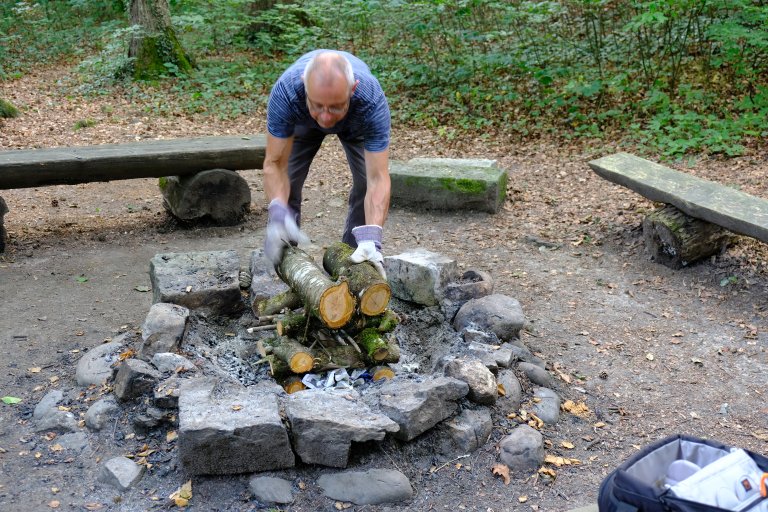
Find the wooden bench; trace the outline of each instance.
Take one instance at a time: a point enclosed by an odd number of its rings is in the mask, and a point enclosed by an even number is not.
[[[240,221],[250,206],[251,197],[248,185],[234,170],[262,169],[267,139],[262,135],[243,135],[145,141],[133,143],[39,149],[0,151],[0,190],[93,182],[155,177],[159,178],[166,208],[175,216],[186,221],[208,217],[219,224],[232,224]],[[0,253],[5,249],[5,235],[2,218],[8,210],[5,201],[0,196]]]
[[[626,187],[653,201],[667,204],[651,214],[643,221],[643,231],[647,249],[653,259],[673,268],[678,268],[721,251],[733,238],[733,233],[745,235],[768,243],[768,200],[756,197],[726,186],[683,173],[627,153],[618,153],[589,162],[589,166],[600,176],[612,182]]]

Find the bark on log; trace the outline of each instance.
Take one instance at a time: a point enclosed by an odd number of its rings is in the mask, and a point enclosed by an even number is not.
[[[310,256],[300,249],[293,247],[288,247],[284,252],[283,258],[277,268],[278,275],[300,296],[308,311],[322,321],[324,325],[332,329],[338,329],[348,323],[355,311],[355,298],[350,294],[348,285],[346,281],[334,283],[314,261]]]
[[[240,223],[250,208],[251,198],[250,187],[244,178],[234,171],[223,169],[211,169],[189,176],[170,176],[160,179],[160,185],[163,197],[163,204],[167,211],[180,220],[189,222],[209,218],[219,225],[234,225]]]
[[[399,362],[400,358],[400,347],[395,340],[389,338],[388,343],[388,355],[381,363],[389,364],[393,364]]]
[[[389,285],[372,265],[366,262],[355,264],[348,259],[354,251],[350,246],[342,242],[337,242],[326,249],[323,259],[323,266],[328,273],[336,278],[344,277],[348,280],[351,293],[358,299],[360,312],[368,316],[376,316],[382,314],[386,309],[391,297],[391,290]]]
[[[359,315],[352,320],[347,328],[351,332],[355,334],[365,329],[372,328],[382,333],[385,333],[393,331],[400,321],[399,315],[390,309],[386,309],[382,315],[372,317],[370,316]]]
[[[274,315],[284,310],[291,310],[299,308],[302,304],[300,296],[291,290],[286,291],[262,300],[254,301],[252,307],[254,314],[258,317]]]
[[[376,329],[364,329],[358,336],[358,342],[364,351],[367,358],[374,362],[380,362],[388,358],[389,354],[389,343]]]
[[[313,352],[307,347],[294,340],[283,336],[266,342],[271,348],[273,355],[285,362],[293,373],[305,373],[309,371],[313,368],[314,358]]]
[[[352,346],[337,346],[335,347],[329,347],[316,352],[315,361],[313,371],[320,372],[334,369],[343,368],[361,369],[367,366],[362,354],[358,353]]]
[[[666,205],[649,214],[643,221],[643,233],[646,249],[652,260],[674,269],[679,269],[692,263],[720,252],[730,243],[733,237],[732,233],[714,224],[691,217],[671,205]]]
[[[296,313],[289,312],[277,318],[277,332],[279,336],[292,335],[296,337],[304,338],[305,331],[307,331],[307,324],[308,320],[305,315]]]
[[[293,375],[287,363],[286,363],[273,354],[272,354],[265,357],[270,366],[270,373],[275,380],[279,380],[287,377]]]

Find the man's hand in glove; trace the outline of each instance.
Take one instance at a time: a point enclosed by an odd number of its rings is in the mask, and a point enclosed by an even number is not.
[[[354,263],[360,263],[364,261],[369,261],[381,275],[386,280],[386,274],[383,265],[383,257],[381,251],[381,244],[383,231],[382,227],[375,225],[365,225],[356,227],[352,231],[352,235],[354,236],[358,246],[354,253],[351,255],[350,260]]]
[[[282,259],[284,249],[291,244],[308,243],[309,239],[299,228],[295,219],[295,213],[284,203],[277,199],[273,199],[270,203],[268,208],[269,216],[266,231],[264,247],[264,252],[266,256],[274,265],[278,265]]]

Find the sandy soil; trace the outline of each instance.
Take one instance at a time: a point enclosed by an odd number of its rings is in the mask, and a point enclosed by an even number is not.
[[[757,241],[741,237],[727,252],[677,272],[648,261],[643,252],[640,222],[653,205],[636,194],[600,179],[585,162],[621,148],[562,147],[549,143],[514,144],[503,140],[443,140],[434,133],[394,129],[391,158],[404,160],[415,156],[493,158],[510,173],[507,201],[500,214],[392,209],[386,228],[384,250],[389,255],[419,246],[454,258],[463,266],[487,270],[495,279],[496,291],[518,298],[533,327],[522,339],[550,365],[564,397],[584,401],[592,413],[584,419],[565,413],[557,426],[543,428],[549,453],[581,460],[580,464],[555,468],[556,479],[515,474],[508,487],[489,470],[497,460],[495,444],[507,431],[509,423],[496,424],[491,441],[467,459],[448,464],[430,457],[428,444],[370,446],[353,456],[353,465],[398,468],[410,478],[417,492],[413,502],[403,507],[352,507],[348,510],[520,510],[563,511],[595,501],[600,481],[611,469],[643,445],[676,432],[706,437],[768,453],[768,333],[768,248]],[[4,220],[10,235],[8,250],[0,259],[0,395],[23,398],[21,405],[0,407],[0,509],[22,510],[142,510],[167,508],[167,496],[186,480],[171,445],[156,443],[163,455],[139,487],[122,495],[95,483],[99,460],[142,450],[144,441],[98,437],[86,453],[72,458],[55,450],[55,440],[30,431],[31,409],[50,388],[73,389],[74,367],[82,352],[127,329],[139,329],[151,304],[151,294],[136,289],[149,284],[149,259],[159,252],[235,249],[244,257],[261,245],[265,215],[260,170],[242,172],[253,190],[253,210],[242,225],[233,227],[181,227],[164,212],[155,179],[1,191],[11,210]],[[149,118],[141,107],[118,96],[85,99],[67,96],[56,83],[68,70],[61,68],[40,72],[0,87],[0,94],[22,108],[22,116],[0,124],[0,148],[7,149],[89,144],[187,136],[264,132],[262,115],[225,122],[204,118]],[[339,145],[330,139],[317,159],[308,181],[303,226],[318,247],[341,237],[349,175]],[[680,168],[698,176],[733,185],[755,195],[768,198],[767,154],[758,152],[733,160],[699,158]],[[247,477],[193,478],[192,510],[249,510],[259,508],[248,496]],[[335,510],[335,502],[321,496],[314,482],[322,468],[302,467],[282,474],[305,487],[290,510]],[[96,126],[74,130],[76,120],[94,118]],[[76,393],[71,398],[75,411],[84,410]]]

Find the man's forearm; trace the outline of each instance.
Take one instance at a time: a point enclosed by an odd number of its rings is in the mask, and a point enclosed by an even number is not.
[[[380,153],[370,153],[366,152],[365,157],[366,162],[367,188],[364,204],[366,224],[374,224],[383,227],[387,217],[390,203],[391,186],[391,182],[388,170],[388,150]]]
[[[290,193],[290,185],[287,166],[291,149],[293,138],[283,139],[278,138],[268,135],[267,140],[266,154],[263,165],[263,184],[265,193],[268,201],[278,199],[287,204]]]

